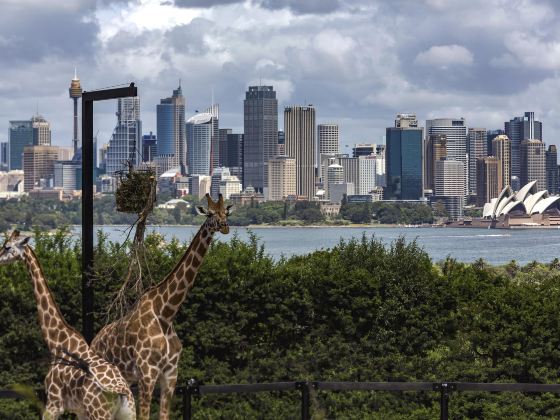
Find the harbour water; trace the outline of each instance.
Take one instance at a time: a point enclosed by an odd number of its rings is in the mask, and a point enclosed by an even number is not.
[[[265,247],[265,252],[275,258],[309,253],[315,250],[333,247],[342,239],[347,240],[353,237],[359,238],[364,234],[369,237],[373,236],[387,244],[402,236],[408,241],[415,240],[431,257],[433,261],[439,261],[449,256],[463,262],[472,262],[482,257],[490,264],[500,265],[515,260],[522,265],[535,260],[547,263],[560,256],[560,229],[495,230],[460,228],[417,228],[395,227],[269,227],[259,228],[232,227],[229,235],[216,234],[216,240],[229,241],[235,233],[243,240],[248,239],[251,231]],[[168,240],[174,237],[181,241],[189,241],[199,228],[191,226],[150,226],[146,232],[155,231],[163,235]],[[96,226],[108,235],[110,240],[120,242],[126,238],[126,226]],[[74,229],[74,234],[79,235],[80,226]]]

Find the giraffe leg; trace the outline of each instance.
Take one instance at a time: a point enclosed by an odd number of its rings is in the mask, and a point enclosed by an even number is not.
[[[57,419],[63,414],[64,410],[57,406],[53,404],[47,404],[47,405],[42,415],[42,420],[55,420]]]
[[[140,401],[139,405],[140,407],[139,420],[147,420],[149,419],[151,403],[152,396],[156,381],[149,377],[144,377],[139,383],[139,397]]]
[[[175,365],[168,371],[163,374],[160,381],[161,392],[160,399],[160,403],[159,420],[169,420],[169,415],[172,397],[173,397],[176,384],[177,380],[177,366]]]

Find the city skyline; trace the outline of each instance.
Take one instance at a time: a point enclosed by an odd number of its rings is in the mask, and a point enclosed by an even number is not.
[[[0,140],[6,141],[8,121],[29,117],[37,108],[53,126],[53,144],[72,145],[72,105],[67,89],[76,65],[84,90],[135,81],[144,104],[143,123],[146,132],[155,131],[155,105],[181,78],[189,115],[208,106],[213,89],[215,101],[221,105],[220,125],[242,133],[243,94],[249,85],[271,84],[279,94],[279,127],[283,126],[281,110],[287,106],[313,104],[317,110],[317,123],[336,122],[340,128],[341,151],[355,143],[379,143],[388,124],[396,113],[415,112],[420,121],[436,118],[465,118],[469,127],[502,128],[504,122],[530,108],[546,128],[542,136],[547,145],[556,144],[560,123],[554,101],[560,91],[560,77],[555,74],[560,64],[558,51],[559,39],[551,24],[560,12],[559,4],[549,1],[520,1],[515,6],[495,1],[447,2],[432,0],[424,2],[264,1],[208,1],[205,8],[182,7],[204,3],[184,0],[174,3],[147,0],[113,4],[80,0],[47,4],[33,0],[6,3],[1,21],[0,49],[5,59],[0,88],[4,100],[0,107]],[[96,128],[100,128],[99,143],[108,142],[114,125],[114,104],[101,104],[96,107]],[[403,21],[406,32],[395,31],[395,21]],[[459,14],[466,19],[452,19]]]

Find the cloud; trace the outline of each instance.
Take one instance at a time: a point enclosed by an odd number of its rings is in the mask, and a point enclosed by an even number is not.
[[[466,47],[454,44],[452,45],[431,46],[428,50],[421,52],[416,56],[415,61],[417,64],[437,67],[445,69],[449,67],[458,65],[469,66],[473,64],[473,55]]]
[[[560,40],[556,39],[548,40],[542,38],[534,35],[516,31],[505,36],[505,45],[512,55],[527,66],[550,70],[556,70],[560,69]]]

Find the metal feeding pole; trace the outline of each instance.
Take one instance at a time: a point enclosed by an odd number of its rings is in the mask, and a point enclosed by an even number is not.
[[[132,83],[127,87],[82,92],[82,333],[87,342],[91,343],[93,336],[94,317],[93,308],[94,297],[93,284],[94,241],[93,218],[94,155],[93,134],[93,102],[98,101],[137,96],[137,87]]]

